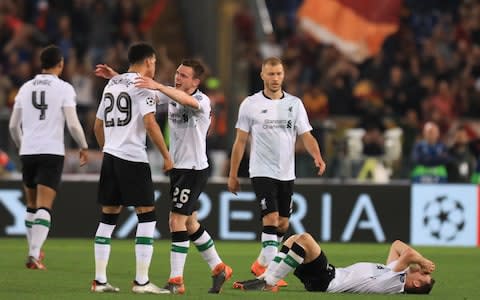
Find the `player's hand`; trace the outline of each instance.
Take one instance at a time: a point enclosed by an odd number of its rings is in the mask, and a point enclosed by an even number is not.
[[[173,160],[171,158],[167,158],[169,159],[164,160],[163,170],[166,174],[167,173],[171,170],[173,169],[174,165]]]
[[[233,177],[231,175],[228,179],[228,190],[234,194],[237,195],[237,193],[240,189],[240,185],[239,181],[237,177]]]
[[[430,274],[434,272],[436,267],[435,268],[435,264],[431,261],[427,259],[424,259],[424,261],[422,261],[421,268],[424,274]]]
[[[320,158],[316,158],[314,161],[315,165],[318,169],[318,171],[317,175],[321,175],[325,172],[326,168],[326,164],[321,157]]]
[[[80,167],[84,166],[88,161],[88,149],[80,149],[79,154],[79,163]]]
[[[94,72],[96,76],[101,77],[106,79],[110,79],[115,76],[119,74],[109,66],[106,64],[97,64]]]
[[[139,76],[141,77],[137,77],[134,82],[136,87],[143,88],[152,89],[156,89],[158,83],[151,78],[144,76]]]

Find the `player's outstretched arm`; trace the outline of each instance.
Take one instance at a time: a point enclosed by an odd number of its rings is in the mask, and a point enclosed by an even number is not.
[[[101,77],[106,79],[110,79],[115,76],[119,74],[109,66],[106,64],[97,64],[95,69],[94,74],[99,77]]]
[[[159,150],[164,159],[164,171],[167,172],[172,169],[174,165],[165,142],[164,138],[159,126],[154,117],[154,113],[147,113],[143,118],[145,128],[149,137]]]
[[[238,171],[241,161],[243,157],[248,138],[249,134],[250,133],[237,129],[236,139],[235,140],[232,149],[230,163],[230,168],[228,182],[228,190],[235,194],[239,191],[240,187],[238,176]]]
[[[318,169],[318,171],[317,175],[322,175],[325,171],[326,167],[326,163],[323,160],[318,143],[316,140],[309,131],[306,132],[300,135],[300,139],[301,139],[306,149],[311,156],[314,160],[315,165]]]
[[[141,76],[135,79],[135,86],[141,88],[146,88],[159,91],[176,102],[177,102],[185,106],[191,107],[196,109],[200,109],[200,103],[190,95],[181,90],[176,89],[162,84],[157,82],[151,78],[145,76]]]

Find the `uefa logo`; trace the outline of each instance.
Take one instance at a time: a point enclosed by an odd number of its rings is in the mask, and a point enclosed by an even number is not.
[[[477,236],[478,188],[476,185],[460,184],[414,184],[412,187],[411,206],[411,220],[410,227],[411,243],[417,245],[434,245],[457,246],[475,246],[477,243]]]
[[[454,240],[458,233],[465,229],[465,209],[461,202],[455,199],[450,198],[446,195],[441,195],[432,200],[425,205],[423,211],[424,216],[423,220],[423,224],[430,233],[432,237],[440,241],[447,242]]]

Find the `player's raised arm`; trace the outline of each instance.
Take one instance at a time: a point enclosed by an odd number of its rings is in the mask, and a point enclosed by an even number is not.
[[[110,79],[115,76],[119,74],[109,66],[106,64],[97,64],[94,72],[96,76],[101,77],[106,79]]]
[[[157,82],[151,78],[144,76],[139,76],[135,81],[135,85],[140,88],[146,88],[159,91],[167,96],[173,100],[185,106],[188,106],[196,109],[200,109],[200,103],[190,95],[181,90],[170,87]]]
[[[401,271],[407,268],[412,264],[418,264],[418,265],[424,273],[428,274],[432,273],[435,269],[435,264],[431,261],[422,256],[420,253],[405,243],[399,240],[397,240],[392,243],[387,260],[387,264],[388,264],[395,260],[399,260],[394,268],[394,271]]]

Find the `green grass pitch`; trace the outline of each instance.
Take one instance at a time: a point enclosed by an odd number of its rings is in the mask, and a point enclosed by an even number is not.
[[[289,285],[278,293],[247,292],[231,289],[233,280],[250,279],[249,266],[258,253],[259,243],[251,242],[217,242],[216,246],[223,260],[234,268],[233,279],[225,284],[222,294],[218,295],[207,294],[211,279],[207,264],[203,261],[195,248],[191,246],[184,277],[187,291],[185,295],[136,295],[131,292],[131,283],[134,277],[134,240],[112,240],[112,249],[108,272],[109,281],[121,289],[120,294],[94,294],[89,291],[90,283],[94,275],[93,241],[85,239],[49,239],[45,246],[47,271],[27,270],[24,265],[26,254],[26,241],[20,238],[2,238],[0,242],[0,299],[46,299],[50,300],[61,299],[71,300],[80,299],[128,299],[149,298],[212,299],[403,299],[423,298],[428,299],[480,299],[480,248],[457,248],[423,247],[418,249],[437,263],[437,271],[434,277],[438,281],[430,296],[398,295],[366,295],[311,293],[305,291],[298,280],[291,274],[286,278]],[[388,244],[340,244],[328,243],[323,246],[330,260],[334,265],[343,266],[359,261],[384,261],[388,250]],[[170,245],[168,241],[156,241],[150,273],[150,280],[160,286],[164,284],[169,274],[169,249]]]

